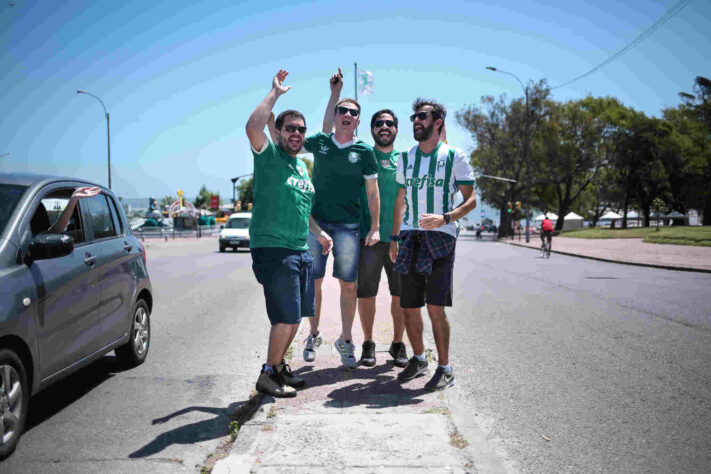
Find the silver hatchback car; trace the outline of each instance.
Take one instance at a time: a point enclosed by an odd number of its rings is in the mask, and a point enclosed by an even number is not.
[[[132,234],[125,215],[116,197],[109,189],[101,188],[101,193],[72,200],[72,195],[77,188],[99,185],[77,179],[13,173],[0,175],[0,460],[13,452],[21,436],[27,415],[29,397],[53,383],[113,350],[118,360],[129,367],[141,364],[146,358],[150,342],[150,316],[153,304],[152,290],[146,267],[146,254],[141,242]]]

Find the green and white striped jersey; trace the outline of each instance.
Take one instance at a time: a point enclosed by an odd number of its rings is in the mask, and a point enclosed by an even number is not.
[[[468,161],[466,155],[463,151],[440,142],[430,155],[423,155],[417,145],[407,151],[402,152],[398,165],[396,179],[399,187],[406,189],[405,202],[406,206],[401,230],[423,230],[418,225],[418,220],[422,214],[443,214],[450,211],[454,208],[453,202],[454,196],[459,191],[459,185],[474,185],[475,178],[473,170]],[[458,223],[454,221],[435,230],[457,236]]]

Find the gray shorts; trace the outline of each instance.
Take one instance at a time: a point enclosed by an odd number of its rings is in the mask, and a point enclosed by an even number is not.
[[[389,289],[391,296],[401,296],[400,274],[393,271],[393,264],[389,256],[390,243],[381,241],[372,246],[365,246],[364,240],[361,240],[358,267],[357,298],[369,298],[377,295],[383,267],[387,275]]]

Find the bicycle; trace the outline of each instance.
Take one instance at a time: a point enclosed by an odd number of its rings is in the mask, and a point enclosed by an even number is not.
[[[541,237],[542,244],[541,245],[541,258],[550,258],[551,247],[552,243],[552,232],[545,232]]]

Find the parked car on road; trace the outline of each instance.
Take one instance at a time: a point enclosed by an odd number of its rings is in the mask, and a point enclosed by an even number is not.
[[[249,248],[250,240],[249,231],[249,227],[251,220],[251,213],[243,213],[241,212],[230,215],[223,229],[221,230],[219,238],[219,248],[220,252],[224,252],[226,248],[231,248],[236,251],[240,247]]]
[[[118,360],[126,366],[140,365],[146,358],[150,343],[150,316],[153,305],[152,289],[146,267],[146,252],[140,241],[132,234],[126,217],[114,194],[102,186],[100,194],[78,200],[63,234],[47,234],[69,202],[74,189],[96,184],[77,179],[27,174],[0,174],[0,460],[13,452],[21,436],[27,415],[29,397],[71,373],[113,350]]]

